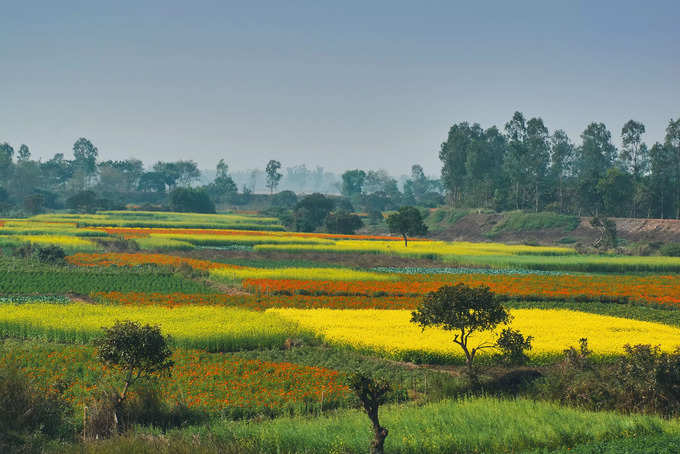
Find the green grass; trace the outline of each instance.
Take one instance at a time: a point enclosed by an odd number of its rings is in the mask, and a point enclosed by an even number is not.
[[[553,449],[570,447],[589,442],[601,442],[617,438],[656,435],[679,435],[680,429],[678,423],[651,416],[625,415],[606,412],[586,412],[553,404],[522,399],[504,400],[489,398],[476,398],[457,401],[447,400],[422,406],[408,405],[385,406],[381,411],[381,422],[389,431],[384,450],[389,453],[464,453],[519,452],[538,448]],[[369,422],[365,414],[357,410],[345,410],[316,418],[281,418],[260,423],[218,422],[206,426],[192,427],[175,432],[175,436],[219,440],[226,445],[241,446],[244,452],[275,453],[366,453],[372,436]]]
[[[571,448],[551,449],[544,449],[532,451],[531,454],[676,454],[680,452],[680,437],[676,434],[665,434],[659,435],[625,438],[609,441],[589,443],[575,446]]]
[[[527,213],[520,211],[508,213],[503,221],[495,226],[487,235],[492,238],[504,232],[521,232],[548,229],[560,229],[565,232],[573,231],[580,224],[580,218],[576,216],[565,215],[549,212]]]

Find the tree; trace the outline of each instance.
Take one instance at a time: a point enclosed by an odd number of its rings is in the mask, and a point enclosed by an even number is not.
[[[348,377],[348,384],[351,390],[355,392],[371,422],[374,434],[374,439],[371,444],[370,454],[382,454],[384,451],[384,442],[388,434],[388,430],[380,425],[379,416],[379,407],[386,402],[388,394],[393,390],[391,386],[387,381],[380,379],[375,379],[365,372],[359,371],[352,374]]]
[[[496,346],[501,352],[502,359],[509,365],[522,365],[526,363],[528,358],[525,352],[532,349],[531,343],[533,339],[533,336],[529,336],[525,337],[520,331],[510,328],[504,328],[501,332],[496,342]]]
[[[286,190],[287,191],[282,191],[272,196],[271,201],[272,206],[285,209],[290,209],[294,207],[297,203],[298,199],[296,194],[292,191]]]
[[[181,160],[174,163],[176,169],[178,173],[177,183],[181,186],[186,187],[190,187],[192,183],[200,179],[200,170],[199,170],[196,162],[192,160],[185,161]]]
[[[577,150],[577,169],[578,197],[582,208],[597,214],[602,207],[602,200],[599,193],[594,190],[598,182],[612,165],[616,156],[616,149],[611,142],[611,134],[603,123],[590,123],[581,135],[583,143]]]
[[[541,188],[547,173],[550,156],[550,146],[549,141],[550,137],[547,129],[540,118],[533,118],[528,121],[526,132],[527,166],[530,178],[533,184],[535,212],[539,212],[539,207],[541,196]]]
[[[427,294],[422,302],[412,314],[411,322],[418,324],[423,330],[428,327],[438,327],[448,331],[455,331],[453,342],[460,346],[465,356],[468,375],[472,381],[476,382],[477,376],[473,363],[476,353],[481,350],[495,347],[495,343],[485,342],[480,343],[473,347],[470,344],[470,337],[473,333],[486,331],[494,329],[500,324],[507,324],[510,320],[510,314],[492,291],[487,287],[472,288],[460,283],[453,286],[447,285]]]
[[[96,162],[98,155],[98,149],[94,146],[92,142],[85,138],[80,137],[73,145],[74,167],[82,181],[77,184],[80,189],[84,189],[89,183],[91,179],[96,173]]]
[[[164,174],[160,172],[156,171],[152,171],[141,174],[137,188],[138,190],[146,192],[158,192],[160,193],[165,192],[166,186],[166,179]]]
[[[310,232],[315,230],[322,225],[326,217],[333,209],[335,204],[333,200],[328,198],[323,195],[318,193],[314,193],[301,199],[295,206],[294,215],[295,228],[297,231]]]
[[[214,204],[206,192],[202,189],[184,188],[175,188],[170,194],[170,210],[178,212],[213,213],[216,212]]]
[[[354,234],[357,229],[363,227],[363,221],[358,215],[349,213],[345,211],[339,210],[337,212],[328,214],[325,221],[327,231],[330,233],[345,234]]]
[[[604,211],[607,215],[623,217],[628,215],[633,198],[635,187],[633,176],[621,169],[616,167],[609,168],[604,177],[599,180],[595,188],[601,197]]]
[[[266,184],[270,191],[271,195],[278,185],[283,175],[278,171],[281,167],[281,162],[274,160],[270,160],[267,164],[265,171],[266,177]]]
[[[70,197],[66,201],[66,207],[70,209],[79,211],[84,212],[93,212],[97,210],[98,204],[98,199],[96,193],[90,190],[84,190],[77,193]]]
[[[342,184],[341,191],[342,195],[351,199],[354,201],[361,195],[366,177],[366,173],[362,170],[355,169],[347,171],[342,174]]]
[[[131,386],[140,380],[147,379],[154,373],[169,372],[174,364],[170,358],[172,353],[169,347],[169,338],[163,335],[158,326],[142,325],[138,322],[132,321],[117,321],[111,328],[103,327],[104,335],[96,340],[97,354],[100,361],[107,365],[119,369],[123,376],[123,388],[118,394],[116,402],[116,410],[119,411]]]
[[[209,191],[215,195],[217,199],[232,198],[239,191],[235,183],[228,173],[228,166],[221,158],[216,167],[216,177],[213,183],[209,187]]]
[[[555,130],[551,138],[550,161],[551,163],[549,172],[552,180],[557,182],[557,200],[560,213],[564,211],[564,192],[565,179],[570,176],[573,170],[574,154],[574,146],[571,142],[567,134],[562,130]]]
[[[391,233],[400,233],[404,239],[406,248],[408,244],[408,236],[423,235],[427,234],[428,228],[424,223],[420,212],[417,208],[408,206],[399,209],[399,211],[388,216],[386,221]]]
[[[22,144],[19,149],[17,153],[17,160],[21,162],[28,161],[29,161],[31,157],[31,153],[28,146],[24,144]]]
[[[630,119],[623,127],[621,133],[623,147],[621,151],[620,158],[625,165],[632,173],[636,180],[639,179],[645,169],[646,159],[646,148],[642,142],[641,137],[645,132],[645,126],[641,123]]]
[[[649,152],[650,160],[650,171],[649,182],[654,201],[654,210],[656,217],[663,218],[673,217],[674,213],[674,190],[675,168],[674,154],[668,146],[656,142],[651,148]]]
[[[523,187],[527,184],[529,175],[529,154],[526,141],[527,135],[527,128],[525,119],[522,113],[515,112],[512,119],[505,125],[505,130],[508,146],[508,151],[504,162],[505,170],[514,183],[515,209],[519,209],[523,207],[524,201],[522,194]]]
[[[5,181],[9,178],[11,171],[13,163],[14,149],[9,143],[5,142],[0,145],[0,178]]]
[[[676,120],[671,119],[666,129],[665,140],[665,146],[673,157],[674,167],[673,165],[674,175],[673,185],[675,190],[675,205],[676,211],[675,215],[676,219],[680,219],[680,117]]]

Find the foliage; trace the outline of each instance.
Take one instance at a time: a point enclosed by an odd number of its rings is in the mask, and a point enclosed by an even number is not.
[[[215,206],[206,192],[200,189],[184,188],[175,188],[170,194],[170,206],[171,210],[179,212],[208,213],[215,213]]]
[[[170,370],[174,364],[170,357],[172,353],[168,345],[169,339],[162,335],[159,326],[142,325],[138,322],[128,320],[118,321],[109,328],[103,327],[104,335],[94,343],[98,348],[98,357],[105,365],[118,367],[125,376],[123,389],[119,394],[119,405],[126,397],[129,387],[139,380],[147,378],[152,374]]]
[[[326,229],[329,233],[346,234],[354,234],[357,229],[363,227],[363,222],[358,215],[342,211],[335,211],[337,212],[328,214],[325,221]]]
[[[32,441],[38,436],[54,438],[68,438],[70,430],[69,423],[69,409],[60,395],[60,383],[53,383],[53,390],[49,393],[37,388],[29,375],[20,369],[17,359],[11,355],[0,363],[0,449],[4,452],[20,452],[30,446]]]
[[[672,257],[680,257],[680,243],[667,243],[662,246],[659,250],[660,255]]]
[[[497,297],[486,287],[471,288],[463,284],[457,284],[453,286],[444,286],[437,290],[426,294],[423,301],[411,315],[411,321],[422,328],[436,327],[455,332],[453,342],[460,346],[465,356],[469,377],[474,380],[476,376],[473,361],[477,352],[483,349],[495,348],[495,344],[479,343],[473,348],[469,342],[470,337],[473,333],[493,330],[498,324],[507,324],[510,319],[510,314],[502,305]]]
[[[36,256],[39,262],[53,265],[64,264],[66,255],[63,248],[56,245],[50,245],[52,246],[40,247],[36,248]]]
[[[531,343],[533,339],[533,336],[524,336],[520,331],[510,328],[504,328],[499,335],[496,344],[501,353],[501,358],[506,364],[513,365],[524,365],[529,359],[525,352],[532,349]]]
[[[327,215],[334,209],[334,201],[318,193],[314,193],[299,200],[295,207],[294,214],[295,231],[306,232],[312,232],[322,225]]]
[[[409,245],[408,244],[407,236],[425,235],[429,229],[424,223],[420,212],[416,207],[401,207],[398,212],[390,215],[386,220],[386,222],[391,232],[400,234],[404,239],[405,246]]]

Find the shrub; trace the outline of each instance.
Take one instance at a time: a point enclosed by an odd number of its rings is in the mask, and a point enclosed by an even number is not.
[[[513,365],[523,365],[527,363],[528,358],[525,352],[532,349],[531,342],[534,338],[530,336],[525,337],[517,330],[510,328],[506,328],[502,330],[496,343],[501,352],[500,357],[506,364]]]
[[[182,188],[176,188],[170,194],[170,207],[172,211],[181,212],[210,213],[214,213],[216,212],[214,204],[206,192],[202,189]]]
[[[659,249],[659,253],[664,256],[676,257],[680,257],[680,243],[668,243],[664,245]]]
[[[64,249],[56,245],[51,245],[44,247],[38,247],[35,254],[39,262],[53,265],[64,264],[66,255]]]
[[[69,407],[60,395],[61,387],[57,384],[54,392],[44,393],[37,389],[26,375],[22,373],[17,364],[10,359],[0,370],[0,452],[11,452],[20,451],[20,447],[36,437],[62,438],[67,436],[71,430],[68,418]]]

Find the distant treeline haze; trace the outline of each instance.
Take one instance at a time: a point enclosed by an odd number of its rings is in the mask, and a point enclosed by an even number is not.
[[[0,144],[0,213],[34,213],[46,208],[53,209],[86,204],[89,208],[123,207],[126,203],[167,205],[168,193],[177,188],[192,187],[202,190],[215,202],[237,205],[247,204],[254,192],[281,192],[341,194],[347,202],[339,206],[376,213],[405,205],[436,206],[445,202],[456,208],[486,208],[500,211],[517,209],[541,211],[545,210],[568,214],[631,217],[680,218],[680,119],[669,121],[663,143],[646,144],[644,140],[645,125],[632,119],[625,123],[620,132],[622,146],[619,150],[612,142],[612,132],[602,123],[588,124],[576,144],[561,128],[550,132],[541,118],[526,119],[522,113],[516,112],[501,130],[496,125],[485,129],[476,123],[461,122],[452,126],[439,152],[442,167],[440,179],[427,177],[419,165],[413,165],[410,175],[395,179],[383,170],[348,170],[339,176],[320,167],[308,168],[304,165],[283,168],[279,161],[271,160],[252,170],[231,172],[225,160],[220,160],[215,170],[201,173],[195,161],[158,162],[146,169],[140,160],[102,161],[96,145],[82,137],[73,144],[73,160],[60,153],[45,161],[32,159],[29,147],[23,144],[16,149],[6,142]]]

